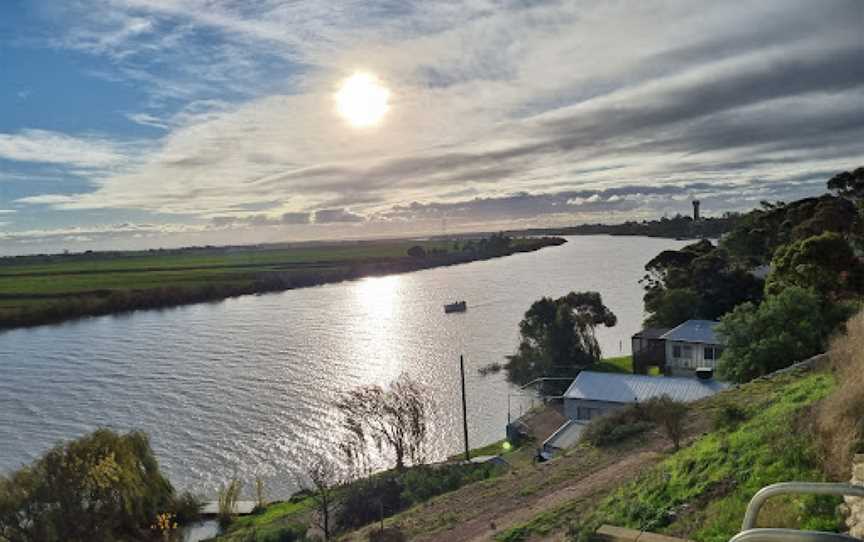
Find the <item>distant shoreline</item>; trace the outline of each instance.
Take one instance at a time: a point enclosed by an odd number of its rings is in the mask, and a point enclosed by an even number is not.
[[[531,237],[508,240],[507,247],[489,248],[474,241],[380,242],[357,243],[346,250],[344,246],[292,248],[280,251],[251,249],[236,252],[225,249],[199,249],[210,252],[178,251],[167,257],[162,252],[138,253],[133,258],[102,254],[49,257],[45,262],[35,258],[23,265],[0,265],[0,330],[55,324],[87,317],[126,313],[138,310],[167,308],[197,303],[219,301],[238,296],[275,292],[342,282],[368,277],[390,275],[487,260],[564,244],[566,240],[559,237]],[[421,256],[407,256],[406,249],[420,247],[426,252]]]

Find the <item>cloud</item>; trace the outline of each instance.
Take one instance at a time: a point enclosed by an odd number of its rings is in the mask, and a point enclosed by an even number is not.
[[[168,129],[169,125],[164,121],[158,117],[147,113],[131,113],[126,115],[128,119],[137,124],[163,129]]]
[[[319,210],[314,213],[314,223],[319,224],[344,223],[359,223],[365,221],[364,217],[353,213],[345,209],[326,209],[324,210]]]
[[[44,130],[28,129],[15,133],[0,133],[0,159],[24,162],[49,163],[60,164],[78,167],[107,167],[121,163],[125,158],[120,146],[104,138],[92,137],[76,137],[57,132]]]
[[[670,209],[697,193],[716,208],[733,209],[751,205],[750,196],[769,194],[784,199],[821,190],[825,173],[857,166],[864,151],[864,74],[861,70],[860,3],[834,0],[830,9],[800,0],[769,0],[745,7],[738,3],[662,1],[639,7],[603,2],[409,2],[384,7],[359,4],[336,10],[322,2],[175,0],[84,0],[61,9],[68,30],[55,45],[110,59],[102,77],[142,87],[152,98],[137,111],[124,113],[129,121],[163,130],[146,142],[30,130],[0,136],[0,159],[55,163],[90,181],[78,194],[61,188],[23,197],[18,202],[80,213],[93,209],[131,209],[160,216],[175,215],[233,228],[339,223],[374,228],[376,221],[423,221],[439,215],[476,221],[524,220],[551,215],[574,221],[609,211],[631,216]],[[334,114],[332,94],[339,80],[358,68],[375,73],[392,89],[392,107],[380,126],[358,132]]]

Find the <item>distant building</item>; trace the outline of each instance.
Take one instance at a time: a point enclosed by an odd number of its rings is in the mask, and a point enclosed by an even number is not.
[[[704,320],[688,320],[659,337],[665,342],[665,374],[670,375],[693,376],[698,369],[716,369],[718,360],[722,352],[723,344],[715,330],[719,322]]]
[[[691,203],[693,204],[693,220],[695,221],[699,221],[700,219],[700,202],[699,200],[695,200]]]
[[[665,395],[677,401],[690,402],[710,396],[726,388],[727,384],[711,379],[702,379],[679,377],[663,377],[629,374],[582,371],[564,394],[564,414],[571,420],[578,423],[593,419],[630,404],[646,402],[651,399]]]

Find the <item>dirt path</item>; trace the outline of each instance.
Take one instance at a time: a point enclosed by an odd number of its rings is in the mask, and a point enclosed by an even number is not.
[[[523,499],[515,495],[507,501],[499,502],[496,506],[473,519],[463,523],[450,530],[444,531],[433,536],[417,539],[432,542],[470,541],[474,542],[491,541],[496,533],[530,520],[543,511],[555,508],[570,501],[589,497],[600,491],[614,487],[634,476],[646,466],[654,464],[661,456],[656,452],[641,452],[623,459],[575,481],[569,485],[548,493],[539,494]],[[492,529],[493,523],[496,528]]]
[[[575,500],[596,498],[639,474],[643,469],[660,461],[663,443],[651,440],[637,451],[629,452],[623,450],[614,455],[585,450],[538,466],[522,463],[515,467],[511,473],[485,483],[475,484],[449,494],[443,499],[436,499],[402,516],[398,522],[411,541],[434,542],[476,542],[492,540],[495,534],[532,519],[538,514]]]

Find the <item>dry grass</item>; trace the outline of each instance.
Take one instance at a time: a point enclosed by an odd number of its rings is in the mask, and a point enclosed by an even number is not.
[[[836,391],[824,400],[817,410],[816,427],[824,457],[826,471],[833,479],[844,480],[848,478],[853,454],[864,452],[864,310],[848,321],[845,334],[836,336],[832,341],[829,351],[830,363],[838,384]]]

